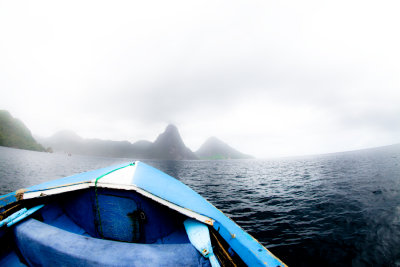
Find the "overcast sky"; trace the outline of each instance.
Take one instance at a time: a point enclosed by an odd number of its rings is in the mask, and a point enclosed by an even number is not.
[[[195,151],[210,136],[216,136],[240,151],[262,157],[310,154],[350,150],[396,143],[400,143],[400,1],[392,1],[140,1],[6,1],[0,0],[0,109],[6,109],[25,123],[35,135],[49,136],[61,129],[71,129],[83,137],[135,141],[142,139],[153,141],[169,122],[177,125],[187,146]]]

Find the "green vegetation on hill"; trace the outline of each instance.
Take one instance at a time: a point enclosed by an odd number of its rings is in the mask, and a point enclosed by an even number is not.
[[[30,131],[19,119],[13,118],[9,112],[4,110],[0,110],[0,146],[4,146],[9,147],[39,151],[46,151],[43,147],[34,140]]]

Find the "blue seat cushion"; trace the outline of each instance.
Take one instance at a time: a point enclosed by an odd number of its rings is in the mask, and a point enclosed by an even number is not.
[[[107,240],[100,239],[76,234],[47,224],[34,219],[29,219],[14,227],[14,233],[17,246],[25,259],[30,265],[37,266],[210,266],[209,261],[201,256],[190,243],[178,244],[138,244]]]

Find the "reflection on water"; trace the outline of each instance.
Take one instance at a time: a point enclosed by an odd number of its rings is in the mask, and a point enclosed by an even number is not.
[[[385,150],[354,152],[321,156],[270,160],[193,161],[156,161],[146,160],[145,162],[184,182],[224,212],[290,266],[400,266],[400,155],[400,150]],[[133,160],[82,156],[40,153],[0,147],[0,190],[1,194],[49,180],[85,171]]]

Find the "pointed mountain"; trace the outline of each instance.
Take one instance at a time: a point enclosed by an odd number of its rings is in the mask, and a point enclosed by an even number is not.
[[[249,159],[253,158],[252,156],[244,154],[231,147],[227,144],[215,137],[211,137],[194,153],[201,159]]]
[[[185,145],[182,139],[176,126],[170,124],[163,133],[159,135],[153,144],[153,147],[151,151],[152,158],[173,160],[192,159],[198,159],[196,155],[188,148]]]
[[[197,159],[196,155],[191,150],[186,147],[181,138],[177,128],[173,125],[169,125],[164,132],[165,133],[160,134],[154,143],[143,140],[132,143],[125,141],[115,141],[95,139],[85,139],[71,131],[61,131],[48,138],[41,138],[41,143],[47,146],[51,146],[56,152],[65,152],[75,154],[96,156],[117,157],[140,159],[165,159],[170,160],[193,159]]]

